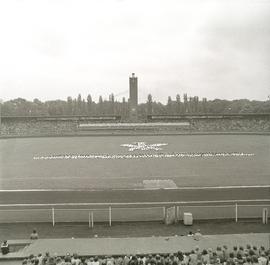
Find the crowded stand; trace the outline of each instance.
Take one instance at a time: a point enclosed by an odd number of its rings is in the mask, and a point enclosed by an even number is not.
[[[46,136],[84,135],[99,133],[103,133],[112,134],[112,132],[121,134],[129,132],[133,134],[145,132],[158,133],[162,132],[165,133],[173,132],[177,133],[186,132],[254,132],[268,133],[270,130],[270,122],[269,115],[257,114],[253,114],[247,117],[233,116],[233,115],[229,118],[215,117],[217,118],[210,118],[202,116],[196,116],[183,119],[179,119],[172,122],[169,120],[163,119],[158,121],[159,126],[155,126],[154,120],[146,123],[122,123],[119,116],[94,118],[90,117],[81,118],[77,117],[20,117],[16,117],[10,116],[2,117],[1,121],[0,136],[5,137]]]
[[[62,257],[48,253],[36,255],[38,256],[31,255],[26,259],[22,261],[22,265],[27,265],[31,264],[38,265],[205,265],[209,264],[238,265],[269,265],[270,249],[266,249],[262,246],[258,247],[247,244],[245,247],[241,246],[235,246],[230,250],[226,245],[222,246],[217,246],[215,250],[211,248],[205,249],[200,249],[198,246],[189,252],[185,252],[178,251],[177,253],[136,255],[114,256],[100,256],[80,257],[77,253],[71,254],[67,253],[66,256]]]

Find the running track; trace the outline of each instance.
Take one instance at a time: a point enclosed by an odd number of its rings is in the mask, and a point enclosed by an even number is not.
[[[243,200],[270,200],[270,186],[261,187],[215,188],[203,188],[171,189],[143,190],[107,190],[85,191],[73,190],[51,191],[47,190],[41,191],[0,191],[0,205],[3,207],[11,207],[12,204],[16,205],[39,204],[40,206],[44,204],[53,205],[68,203],[70,204],[85,203],[135,203],[142,204],[164,202],[184,202],[207,201],[212,201]],[[269,204],[269,202],[263,202]]]

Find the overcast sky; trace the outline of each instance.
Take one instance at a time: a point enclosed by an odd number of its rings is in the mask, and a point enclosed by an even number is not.
[[[120,101],[123,96],[128,97],[128,77],[134,71],[139,79],[139,101],[145,101],[148,94],[152,94],[154,100],[165,102],[169,95],[174,98],[177,93],[200,97],[229,99],[244,98],[260,100],[266,100],[270,92],[270,0],[185,0],[80,0],[22,1],[8,0],[0,2],[0,96],[4,101],[20,97],[30,100],[37,98],[42,100],[65,99],[69,96],[76,97],[80,92],[84,98],[90,93],[95,101],[101,94],[105,99],[113,92]]]

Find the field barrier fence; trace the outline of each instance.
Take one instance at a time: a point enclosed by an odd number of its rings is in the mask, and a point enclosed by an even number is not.
[[[62,222],[87,222],[89,227],[94,227],[95,223],[104,222],[111,226],[113,222],[159,221],[163,221],[166,225],[183,221],[185,213],[191,213],[193,220],[227,219],[231,219],[237,222],[241,219],[248,218],[260,218],[264,224],[268,223],[270,208],[270,199],[259,199],[257,200],[233,200],[211,201],[163,202],[141,202],[119,203],[66,203],[44,204],[0,204],[0,223],[31,222],[51,222],[53,226],[57,223]]]

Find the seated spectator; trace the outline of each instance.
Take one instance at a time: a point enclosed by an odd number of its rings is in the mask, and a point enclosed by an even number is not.
[[[44,257],[42,260],[42,263],[40,264],[47,264],[48,260],[48,257]]]
[[[265,247],[263,246],[261,246],[259,250],[260,255],[261,253],[265,253]]]
[[[47,261],[46,265],[55,265],[56,264],[55,261],[54,257],[49,257],[48,262]]]
[[[39,238],[37,231],[34,229],[30,235],[30,239],[33,240],[35,240]]]
[[[181,262],[184,260],[184,256],[182,252],[180,251],[177,252],[178,261]]]
[[[227,245],[223,245],[223,250],[224,258],[226,261],[229,257],[229,251]]]
[[[262,265],[267,265],[268,259],[267,261],[266,254],[264,253],[265,252],[261,253],[261,255],[258,259],[259,264]]]
[[[196,256],[197,254],[197,260],[200,261],[201,261],[201,258],[202,254],[200,250],[199,246],[196,246],[194,251],[195,251]]]
[[[129,256],[127,255],[126,254],[123,260],[123,265],[128,265],[130,260]],[[146,264],[147,264],[147,263],[146,262]]]
[[[1,251],[3,255],[5,255],[9,253],[9,243],[8,245],[7,240],[4,240],[2,244],[1,245]]]
[[[61,257],[57,257],[56,261],[56,265],[63,265],[63,261],[62,261]],[[39,264],[41,264],[40,262]]]
[[[90,257],[87,265],[94,265],[94,258],[92,257]]]
[[[78,264],[81,265],[88,265],[86,261],[86,258],[82,257],[81,260],[82,261]]]
[[[241,254],[239,255],[244,256],[244,247],[242,246],[240,246],[237,254]]]
[[[212,254],[212,258],[210,255],[210,263],[213,264],[218,264],[222,263],[222,264],[225,262],[221,262],[221,261],[216,252],[213,252]],[[209,251],[208,252],[209,254]]]
[[[79,265],[79,264],[81,261],[77,254],[78,253],[74,253],[71,259],[71,261],[72,265]]]
[[[188,236],[193,236],[194,235],[192,231],[189,231],[187,235]]]
[[[214,252],[212,248],[208,248],[207,252],[208,252],[210,258],[210,262],[212,258],[213,259],[214,254],[216,257],[216,253],[215,250]]]
[[[100,265],[99,259],[96,255],[94,258],[93,265]],[[122,263],[120,264],[122,265]]]
[[[195,241],[196,240],[199,241],[201,239],[202,235],[200,229],[197,229],[197,230],[194,235],[193,237]]]
[[[252,264],[255,265],[259,265],[258,259],[257,256],[254,255],[252,258]]]
[[[240,255],[243,253],[243,247],[234,247],[230,253],[227,246],[223,246],[224,251],[229,253],[226,259],[222,248],[218,246],[214,252],[212,248],[210,248],[200,251],[199,247],[195,247],[191,252],[184,252],[179,251],[175,253],[167,254],[132,255],[113,257],[112,256],[90,257],[87,259],[76,254],[72,256],[68,253],[64,259],[62,257],[52,256],[47,252],[42,260],[43,254],[36,255],[31,255],[21,263],[27,265],[124,265],[124,259],[126,259],[126,265],[270,265],[269,258],[270,250],[263,248],[250,248],[249,253],[253,253],[252,257],[244,251],[244,255]],[[236,248],[238,249],[237,256],[235,257]],[[259,255],[256,255],[256,251],[260,251]]]
[[[234,253],[232,252],[229,253],[229,258],[227,260],[227,264],[231,264],[234,263]]]
[[[248,245],[247,243],[246,248],[248,251],[251,249],[251,245],[249,244]]]
[[[216,254],[220,261],[223,262],[224,262],[225,258],[224,256],[224,252],[222,250],[220,246],[219,245],[216,249]]]
[[[244,265],[252,265],[252,262],[250,257],[247,257],[246,262],[244,262]]]
[[[208,251],[204,249],[202,252],[202,264],[210,264],[210,257],[208,252],[206,252]]]
[[[251,257],[255,255],[255,251],[254,253],[253,249],[250,249],[248,253],[250,255],[248,256],[252,256]]]
[[[184,253],[184,258],[182,262],[182,264],[186,264],[185,265],[189,263],[189,253]]]
[[[254,254],[258,256],[259,255],[259,251],[256,246],[253,246],[253,248]]]
[[[196,255],[194,250],[192,250],[189,256],[189,265],[197,265],[198,260],[197,253]]]
[[[106,265],[114,265],[114,258],[112,256],[108,256],[106,261]],[[133,255],[132,260],[135,261],[135,256],[134,257]]]
[[[244,262],[242,255],[239,253],[237,253],[237,258],[236,256],[237,259],[236,260],[238,264],[243,264]]]
[[[237,246],[234,246],[233,248],[233,252],[235,259],[237,256],[238,250]]]
[[[118,259],[115,260],[115,265],[123,265],[123,257],[120,256],[116,258]],[[95,257],[94,262],[96,262],[96,259],[98,262],[98,259],[99,258]],[[99,265],[99,263],[94,263],[93,265]]]

